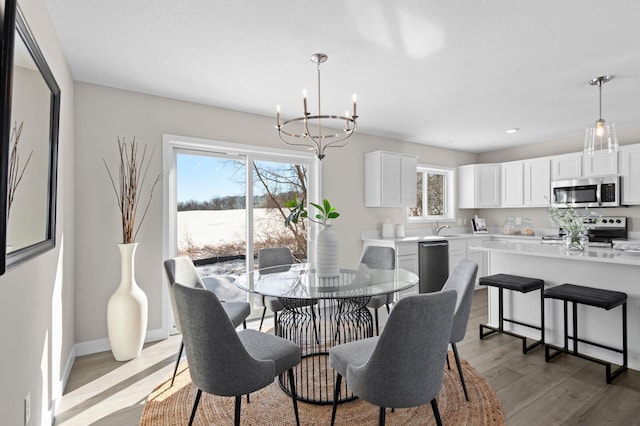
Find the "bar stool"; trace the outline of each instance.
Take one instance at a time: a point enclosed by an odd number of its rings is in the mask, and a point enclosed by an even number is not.
[[[545,331],[544,318],[544,281],[541,279],[505,274],[504,273],[479,278],[479,285],[493,286],[499,288],[499,322],[498,327],[494,327],[487,324],[480,324],[479,331],[481,340],[490,335],[496,333],[501,333],[513,336],[522,339],[522,350],[524,354],[536,347],[544,344],[544,335]],[[514,319],[504,317],[503,292],[505,289],[515,291],[522,293],[528,293],[536,290],[540,290],[540,326],[521,322]],[[527,337],[514,332],[504,329],[504,321],[538,330],[541,334],[540,340],[534,341],[531,345],[527,346]],[[484,329],[490,330],[484,333]]]
[[[622,372],[627,370],[627,297],[626,293],[565,283],[561,285],[547,289],[544,294],[545,298],[555,299],[564,301],[563,311],[564,323],[564,347],[559,347],[545,342],[545,361],[547,362],[559,355],[566,353],[604,365],[606,370],[606,383],[610,384],[613,378],[617,377]],[[622,305],[622,350],[609,346],[578,338],[578,324],[577,303],[609,310]],[[578,349],[578,342],[587,344],[619,353],[622,353],[623,363],[612,373],[610,368],[612,363],[580,353]],[[567,307],[568,302],[572,302],[573,336],[569,336]],[[569,350],[569,339],[573,340],[573,350]],[[550,349],[557,351],[551,354]]]

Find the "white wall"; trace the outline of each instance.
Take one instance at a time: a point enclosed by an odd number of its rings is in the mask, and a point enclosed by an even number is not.
[[[73,81],[43,0],[20,0],[20,4],[29,25],[61,89],[61,104],[58,179],[56,248],[13,268],[0,277],[0,288],[2,292],[0,299],[0,340],[3,346],[0,367],[0,411],[2,415],[1,424],[23,425],[24,399],[27,393],[31,393],[31,425],[50,424],[52,412],[62,392],[61,385],[73,354],[74,334],[74,287],[73,272],[74,238],[73,212],[74,202],[73,184],[74,178],[74,128]]]
[[[106,308],[108,299],[119,284],[119,256],[116,244],[121,241],[119,216],[113,193],[102,163],[103,157],[112,165],[117,161],[116,136],[133,137],[156,148],[151,176],[161,170],[161,145],[163,133],[189,136],[214,140],[280,148],[287,148],[279,140],[273,126],[274,118],[243,113],[83,83],[76,83],[76,121],[77,125],[76,184],[77,219],[76,296],[76,340],[79,344],[79,352],[107,349]],[[397,223],[405,220],[403,209],[364,208],[364,153],[379,149],[419,155],[419,162],[455,166],[475,161],[475,154],[466,153],[356,134],[345,148],[329,149],[323,162],[324,194],[337,208],[342,216],[333,223],[341,241],[340,252],[344,266],[354,265],[358,260],[362,246],[359,232],[376,228],[387,218]],[[146,293],[149,301],[149,332],[156,336],[162,325],[162,226],[161,193],[158,191],[138,239],[140,244],[136,257],[136,281]]]
[[[583,151],[584,133],[572,136],[519,147],[500,150],[479,154],[477,162],[482,163],[503,162]],[[478,209],[477,214],[485,219],[489,227],[501,227],[508,215],[523,218],[527,217],[533,219],[535,227],[549,228],[553,227],[548,217],[547,208],[530,208],[528,209]],[[630,207],[595,209],[591,209],[601,214],[609,216],[627,216],[628,220],[627,224],[629,231],[640,232],[640,206],[628,206]],[[617,127],[617,137],[621,145],[640,143],[640,125]]]

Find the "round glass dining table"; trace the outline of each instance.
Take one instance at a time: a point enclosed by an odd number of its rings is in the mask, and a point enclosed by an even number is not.
[[[313,264],[301,263],[259,269],[243,274],[235,282],[240,289],[256,294],[278,298],[284,307],[275,324],[275,334],[293,341],[301,347],[303,360],[294,370],[296,381],[296,395],[299,400],[319,404],[333,404],[333,386],[335,374],[328,364],[329,349],[336,345],[373,336],[373,318],[366,306],[372,296],[389,294],[405,290],[417,284],[419,276],[404,269],[372,269],[362,265],[357,269],[341,269],[337,277],[319,277]],[[343,380],[340,403],[356,398],[347,390]],[[288,381],[280,377],[279,382],[282,389],[290,393]]]

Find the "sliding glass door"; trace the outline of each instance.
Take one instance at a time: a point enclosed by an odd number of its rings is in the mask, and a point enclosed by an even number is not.
[[[164,258],[180,255],[191,258],[202,276],[223,275],[236,276],[256,267],[258,251],[263,248],[286,246],[290,248],[296,261],[303,262],[310,258],[308,250],[309,231],[305,220],[291,228],[286,228],[284,222],[290,210],[284,204],[293,199],[313,199],[319,192],[319,175],[314,158],[306,153],[300,154],[271,149],[173,136],[165,136],[164,167],[166,173],[165,194],[165,219]],[[231,283],[228,288],[229,298],[253,301],[252,297],[238,289]],[[171,322],[169,314],[167,322]]]

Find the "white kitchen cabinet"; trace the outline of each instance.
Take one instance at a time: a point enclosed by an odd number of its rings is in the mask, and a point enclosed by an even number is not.
[[[449,259],[449,274],[453,273],[452,272],[461,260],[467,257],[467,243],[465,239],[448,239]]]
[[[396,207],[415,206],[416,200],[417,158],[401,154],[381,151],[376,151],[365,154],[365,206],[370,207]]]
[[[640,144],[631,145],[621,146],[618,153],[619,157],[619,169],[621,180],[621,204],[628,205],[640,204]]]
[[[501,171],[500,164],[476,164],[458,167],[458,208],[485,208],[500,207],[500,175]]]
[[[524,161],[501,163],[501,186],[502,190],[501,195],[501,203],[502,207],[522,207],[524,203]]]
[[[557,180],[574,179],[582,177],[582,153],[571,153],[573,154],[568,154],[553,156],[551,160],[551,165],[552,169],[551,174],[552,180]]]
[[[524,191],[523,195],[525,207],[548,207],[551,197],[550,193],[551,167],[551,163],[550,158],[539,158],[537,159],[525,160],[523,169],[524,175]]]
[[[603,152],[601,153],[597,152],[592,155],[583,155],[583,177],[603,176],[612,175],[618,175],[618,157],[617,152]]]

